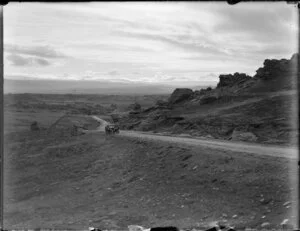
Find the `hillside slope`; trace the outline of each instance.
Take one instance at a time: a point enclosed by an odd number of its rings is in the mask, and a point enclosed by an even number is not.
[[[222,221],[239,228],[258,227],[264,222],[270,222],[270,228],[278,228],[282,220],[288,218],[291,222],[295,222],[292,212],[297,206],[290,194],[296,189],[291,187],[297,182],[294,168],[289,167],[291,163],[289,159],[222,151],[201,147],[193,147],[121,137],[106,137],[101,133],[97,133],[72,137],[43,132],[27,132],[23,131],[5,137],[5,189],[4,224],[7,229],[28,228],[85,229],[90,226],[106,229],[126,230],[128,225],[138,224],[146,227],[162,225],[175,225],[181,228],[196,228],[203,229],[211,226],[211,222]]]
[[[198,136],[222,139],[233,139],[253,142],[270,143],[276,143],[297,144],[297,128],[296,124],[297,118],[297,77],[299,73],[297,68],[298,58],[298,54],[294,54],[290,60],[283,59],[281,60],[265,60],[263,67],[259,68],[256,75],[252,77],[241,73],[236,73],[232,75],[220,75],[220,80],[215,89],[210,88],[193,91],[190,89],[177,89],[173,92],[168,101],[159,101],[154,105],[142,111],[133,111],[121,117],[120,122],[121,126],[125,129],[131,129],[145,131],[165,132],[178,134],[183,133],[187,133],[194,136]]]

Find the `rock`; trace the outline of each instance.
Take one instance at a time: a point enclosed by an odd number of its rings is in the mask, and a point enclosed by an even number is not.
[[[30,126],[31,131],[37,131],[41,129],[39,127],[37,121],[36,121],[32,122],[32,124]]]
[[[199,103],[201,104],[199,105],[208,104],[209,104],[216,101],[218,98],[217,96],[202,96],[200,99]]]
[[[281,223],[281,225],[284,225],[288,223],[289,219],[284,219]]]
[[[270,226],[270,223],[269,222],[265,222],[261,224],[261,227],[264,228]]]
[[[167,106],[168,104],[169,103],[163,100],[157,100],[156,103],[157,106]]]
[[[212,221],[208,223],[208,226],[211,227],[218,227],[218,221]]]
[[[291,204],[291,201],[288,201],[284,203],[283,206],[286,206]]]
[[[135,225],[129,225],[128,227],[129,231],[142,231],[145,229],[141,226]]]
[[[231,136],[231,140],[240,141],[249,141],[253,142],[257,141],[257,136],[251,132],[248,132],[240,131],[236,129],[235,128]]]
[[[291,58],[290,60],[284,59],[279,60],[275,59],[266,59],[264,62],[263,67],[259,68],[256,72],[256,74],[253,78],[258,78],[266,80],[271,79],[275,77],[284,77],[284,76],[297,73],[297,68],[296,64],[298,63],[298,54],[294,54]]]
[[[100,231],[102,230],[97,228],[91,227],[89,227],[89,231]]]
[[[128,109],[135,111],[140,111],[141,109],[141,105],[138,103],[136,102],[134,103],[130,105],[129,105]]]
[[[192,90],[188,88],[176,88],[172,94],[171,95],[169,99],[169,103],[172,104],[178,103],[188,99],[194,94]]]
[[[219,229],[219,227],[217,226],[210,228],[204,231],[218,231]]]
[[[293,230],[294,229],[293,225],[289,223],[289,219],[285,219],[281,222],[280,226],[281,224],[282,229],[288,229]]]
[[[244,82],[251,79],[251,76],[249,76],[244,73],[237,73],[237,72],[232,75],[233,74],[224,74],[219,76],[219,83],[217,84],[217,88],[219,88],[229,86],[233,86]]]

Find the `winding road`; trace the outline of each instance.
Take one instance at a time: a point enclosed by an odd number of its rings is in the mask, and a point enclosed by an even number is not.
[[[227,141],[211,139],[201,138],[191,138],[165,135],[153,134],[147,132],[133,131],[122,130],[118,136],[132,137],[153,140],[157,140],[165,142],[186,144],[184,145],[199,146],[206,147],[215,149],[232,151],[267,156],[288,158],[289,159],[298,159],[298,147],[286,147],[275,145],[253,143],[239,142]],[[91,116],[101,124],[96,131],[91,131],[94,132],[104,131],[105,126],[108,122],[96,116]]]

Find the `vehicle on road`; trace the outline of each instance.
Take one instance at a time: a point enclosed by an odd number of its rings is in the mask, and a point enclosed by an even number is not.
[[[105,132],[107,135],[114,134],[119,134],[120,132],[119,126],[115,124],[109,124],[105,126]]]

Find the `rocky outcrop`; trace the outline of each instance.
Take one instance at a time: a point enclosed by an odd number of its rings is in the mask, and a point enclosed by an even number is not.
[[[266,59],[264,62],[263,67],[259,68],[256,72],[256,75],[253,77],[266,80],[278,77],[283,77],[298,73],[297,72],[298,54],[294,54],[291,58],[290,60],[284,59],[279,60],[275,59]]]
[[[232,75],[233,74],[223,74],[219,76],[219,82],[217,86],[217,88],[225,87],[229,86],[233,86],[244,82],[251,79],[251,76],[249,76],[244,73],[237,73],[237,72]]]
[[[172,104],[178,103],[188,99],[192,97],[194,93],[193,90],[192,90],[188,88],[179,88],[175,89],[173,93],[171,95],[169,99],[169,103]]]
[[[213,89],[211,87],[207,87],[209,88],[197,90],[194,92],[194,96],[196,97],[199,96],[204,95],[208,92],[212,91]]]

